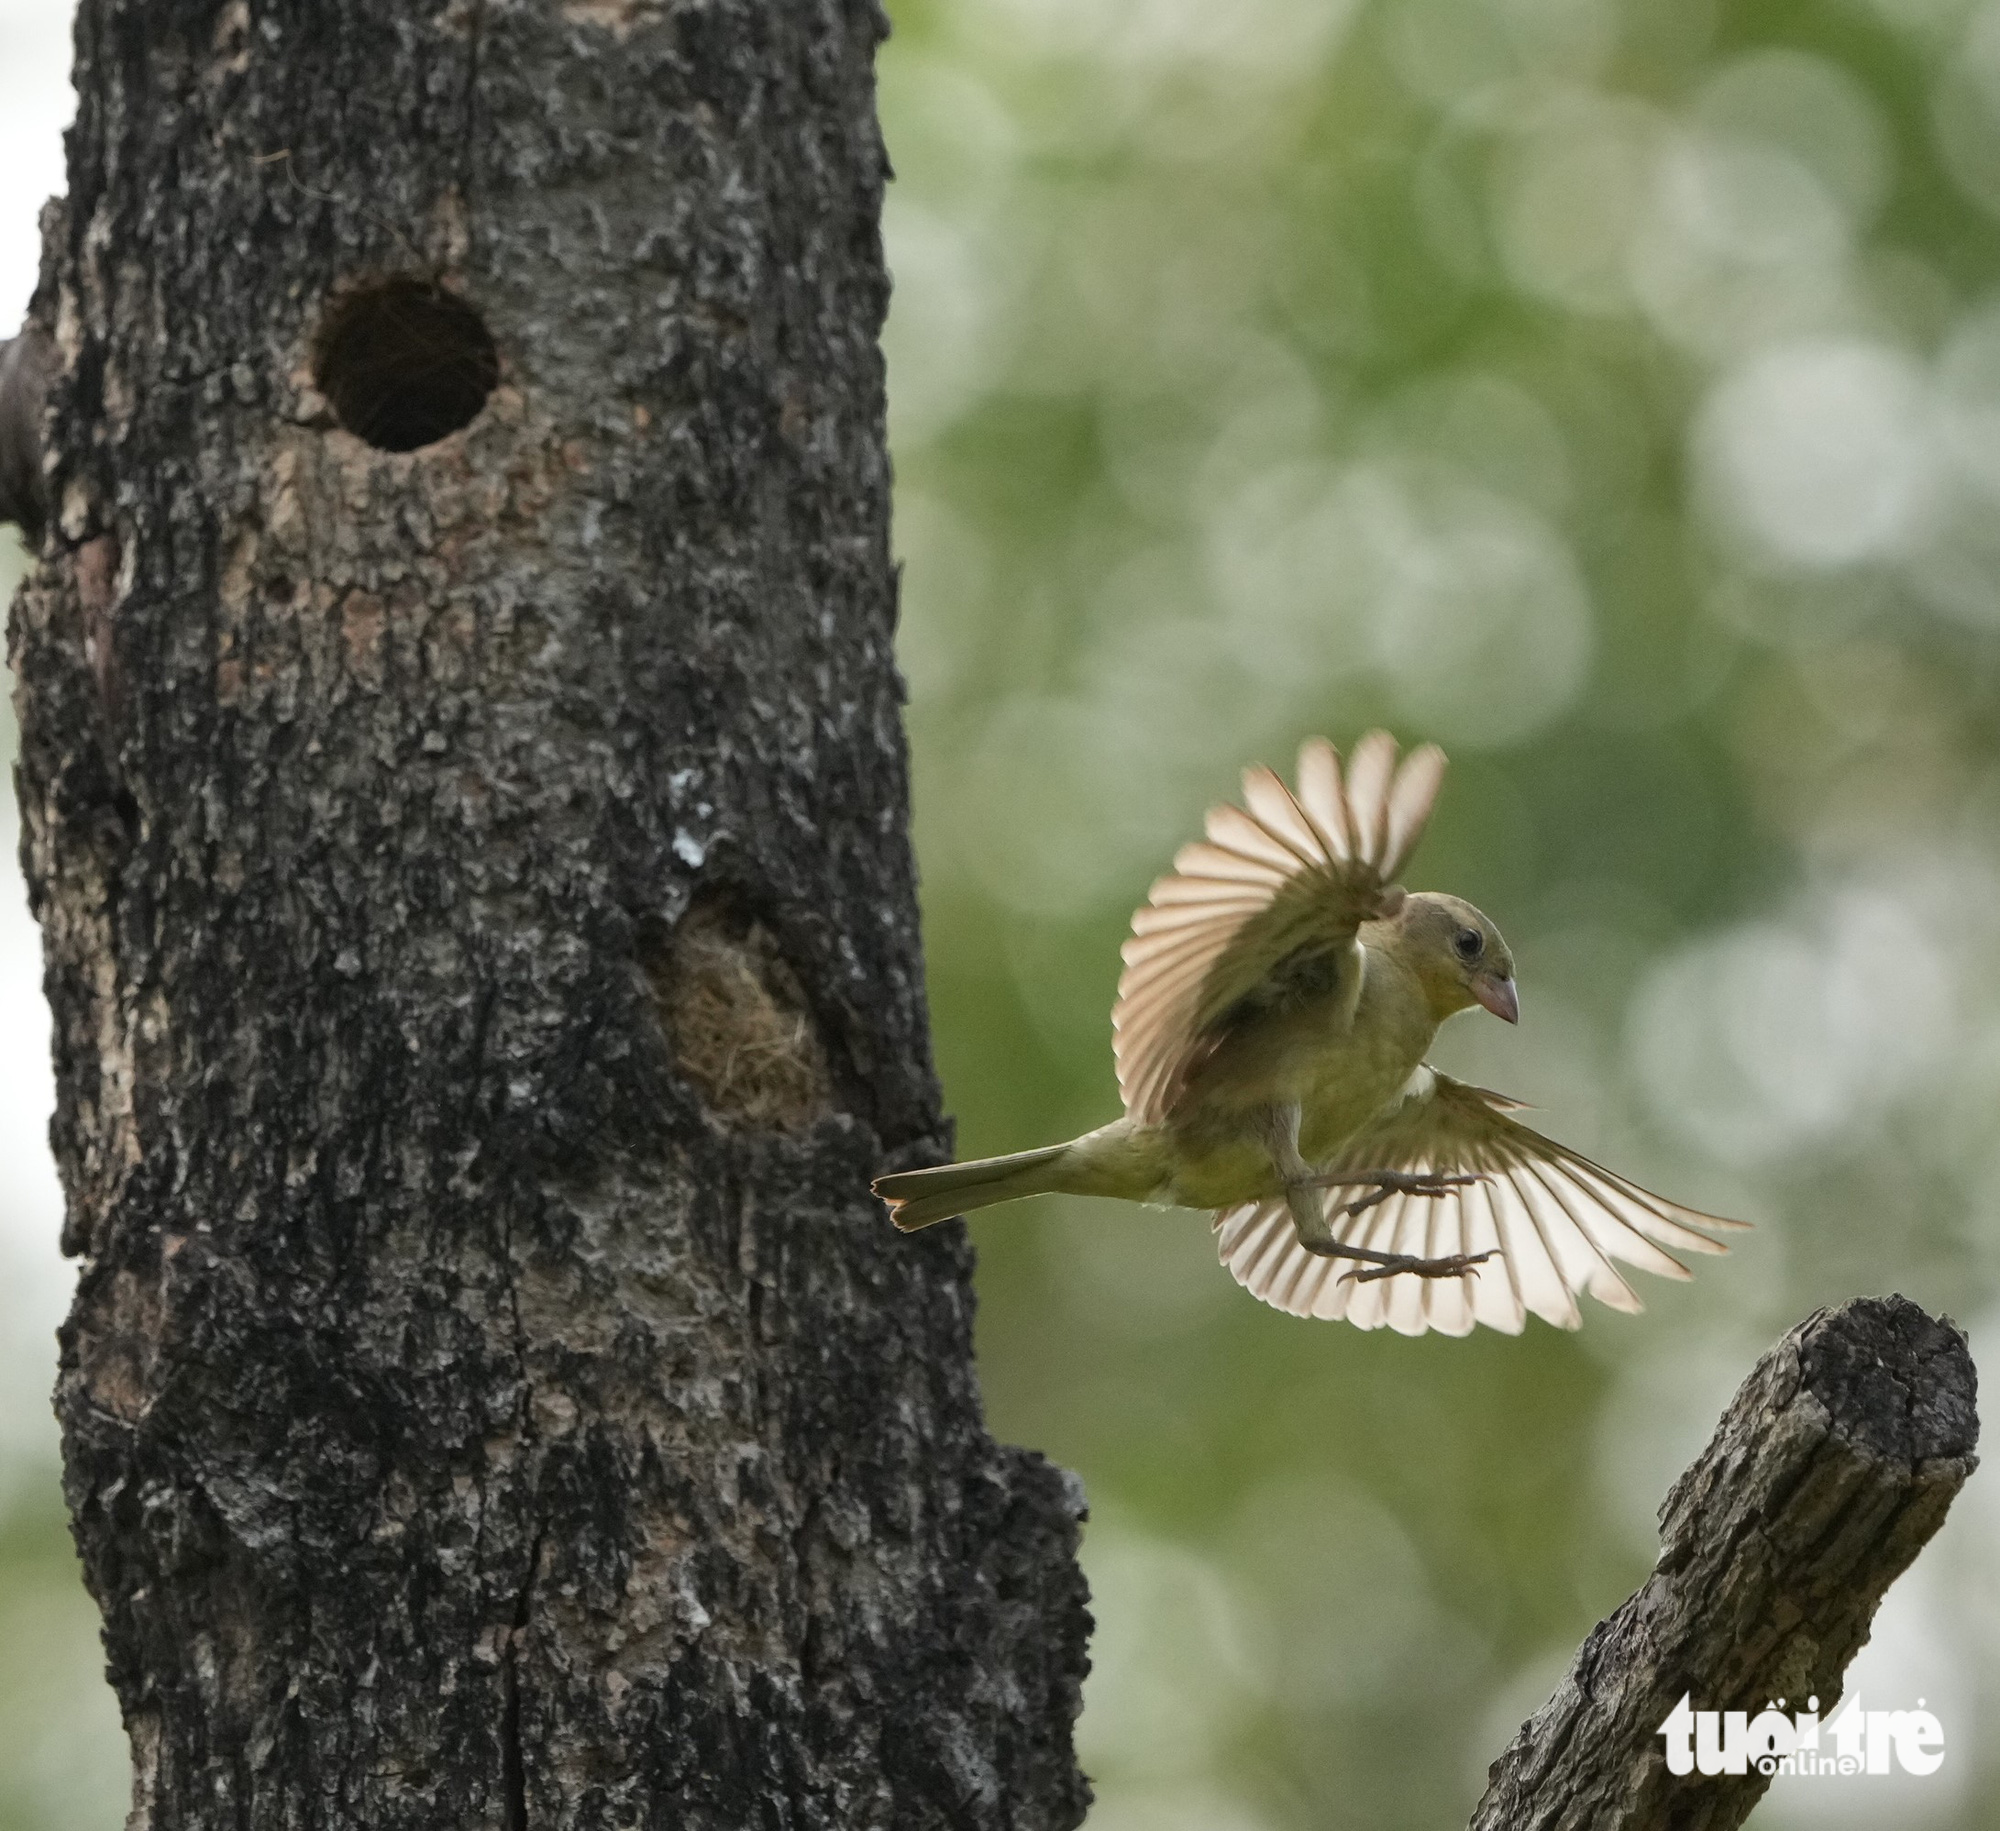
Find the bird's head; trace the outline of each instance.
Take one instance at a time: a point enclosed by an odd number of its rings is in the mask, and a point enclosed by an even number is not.
[[[1519,1004],[1511,952],[1490,919],[1463,899],[1439,893],[1420,892],[1407,895],[1385,926],[1393,930],[1393,948],[1421,984],[1438,1022],[1477,1003],[1510,1023],[1519,1021]]]

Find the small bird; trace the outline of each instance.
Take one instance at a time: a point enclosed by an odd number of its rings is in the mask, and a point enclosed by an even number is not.
[[[1518,1334],[1529,1311],[1565,1329],[1580,1326],[1579,1291],[1626,1312],[1643,1307],[1613,1261],[1684,1280],[1690,1273],[1668,1250],[1726,1252],[1711,1234],[1745,1226],[1666,1201],[1520,1123],[1521,1103],[1439,1072],[1423,1060],[1443,1021],[1477,1005],[1513,1024],[1520,1015],[1512,954],[1490,919],[1463,899],[1396,884],[1431,814],[1446,766],[1443,752],[1427,743],[1400,760],[1394,739],[1379,730],[1360,739],[1346,767],[1324,738],[1301,746],[1295,792],[1267,767],[1245,771],[1243,803],[1210,810],[1204,840],[1185,846],[1134,917],[1112,1019],[1123,1117],[1069,1142],[1013,1155],[883,1175],[872,1185],[904,1232],[1017,1197],[1057,1191],[1211,1210],[1221,1261],[1253,1296],[1291,1314],[1463,1336],[1478,1324]]]

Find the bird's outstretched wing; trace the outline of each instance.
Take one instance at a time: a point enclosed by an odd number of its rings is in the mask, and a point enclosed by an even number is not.
[[[1446,761],[1435,745],[1421,746],[1397,764],[1398,746],[1386,732],[1374,731],[1357,742],[1344,775],[1337,752],[1325,739],[1310,739],[1300,748],[1297,794],[1261,765],[1244,772],[1244,806],[1222,805],[1208,812],[1205,840],[1185,846],[1134,917],[1112,1019],[1119,1081],[1127,1113],[1144,1124],[1164,1118],[1189,1067],[1206,1047],[1208,1028],[1264,983],[1278,964],[1300,949],[1343,946],[1381,907],[1383,894],[1412,853],[1432,810]]]
[[[1511,1118],[1519,1103],[1427,1068],[1419,1069],[1399,1106],[1351,1141],[1323,1171],[1330,1174],[1385,1170],[1483,1173],[1484,1179],[1431,1198],[1393,1193],[1374,1208],[1335,1222],[1343,1243],[1431,1259],[1497,1248],[1496,1255],[1462,1277],[1429,1279],[1406,1273],[1366,1283],[1347,1278],[1362,1262],[1312,1255],[1301,1246],[1283,1199],[1219,1212],[1215,1223],[1221,1260],[1252,1295],[1294,1315],[1336,1319],[1416,1335],[1431,1329],[1462,1336],[1479,1324],[1518,1334],[1529,1311],[1564,1329],[1581,1325],[1575,1294],[1586,1292],[1613,1308],[1635,1312],[1643,1306],[1612,1262],[1616,1260],[1677,1280],[1690,1274],[1663,1246],[1709,1254],[1728,1250],[1702,1230],[1736,1230],[1746,1225],[1668,1203]],[[1329,1189],[1329,1207],[1368,1191]]]

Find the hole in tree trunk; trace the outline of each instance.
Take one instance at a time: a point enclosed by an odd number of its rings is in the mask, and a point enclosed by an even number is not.
[[[476,416],[499,380],[498,352],[479,312],[467,301],[423,280],[400,278],[376,283],[348,296],[337,305],[321,333],[314,367],[316,382],[345,428],[378,449],[406,452],[431,443],[466,425]]]
[[[833,1090],[824,1048],[796,976],[765,926],[724,898],[698,900],[663,943],[642,944],[641,958],[678,1063],[712,1115],[762,1128],[791,1129],[807,1126],[831,1108]]]

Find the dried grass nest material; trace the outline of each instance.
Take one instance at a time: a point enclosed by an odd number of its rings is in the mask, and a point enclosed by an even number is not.
[[[764,926],[721,905],[692,908],[678,925],[663,958],[647,964],[663,1022],[681,1068],[713,1117],[763,1129],[797,1129],[830,1111],[833,1091],[824,1049],[795,974]]]

